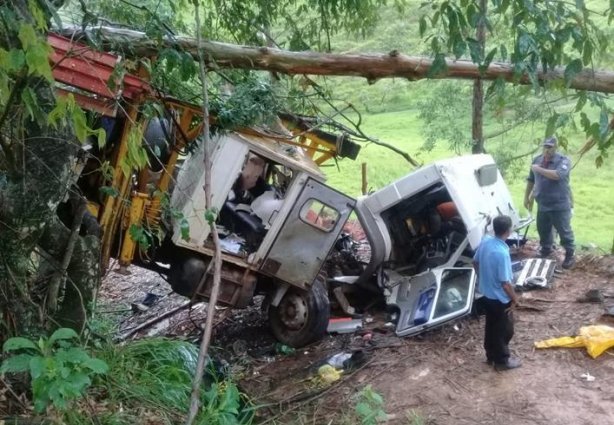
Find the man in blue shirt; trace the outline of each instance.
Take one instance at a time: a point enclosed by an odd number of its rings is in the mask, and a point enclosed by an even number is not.
[[[571,219],[572,197],[569,182],[569,176],[571,169],[571,164],[569,158],[557,152],[557,140],[554,136],[545,140],[543,144],[543,154],[533,159],[527,182],[524,203],[529,212],[532,208],[531,195],[532,193],[538,205],[536,224],[540,239],[541,254],[544,258],[551,254],[553,242],[552,227],[556,229],[560,236],[561,245],[565,248],[565,256],[562,267],[566,269],[572,268],[575,263],[574,253],[575,249],[574,235],[570,223]]]
[[[484,343],[488,364],[494,364],[495,370],[507,370],[522,366],[520,360],[510,356],[509,343],[514,334],[513,311],[517,304],[517,299],[512,284],[513,278],[509,248],[505,241],[510,235],[512,228],[512,221],[510,217],[501,214],[493,219],[494,237],[487,235],[480,244],[473,258],[474,266],[478,273],[479,291],[484,296],[482,301],[486,314]]]

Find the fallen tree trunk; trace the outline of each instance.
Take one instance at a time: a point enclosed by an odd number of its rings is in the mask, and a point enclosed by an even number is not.
[[[518,77],[514,72],[514,65],[510,63],[493,63],[481,74],[477,65],[467,60],[446,60],[447,69],[432,77],[428,76],[428,72],[433,62],[432,58],[403,55],[396,51],[385,54],[380,53],[368,54],[336,54],[312,52],[295,52],[266,47],[254,47],[210,41],[203,41],[207,65],[210,69],[221,68],[237,68],[272,71],[291,75],[300,74],[331,76],[346,76],[365,77],[371,84],[382,78],[404,78],[414,81],[427,78],[446,79],[463,79],[474,80],[479,77],[485,80],[494,80],[501,78],[509,82],[528,85],[532,83],[527,74]],[[175,36],[162,39],[163,46],[156,40],[150,39],[143,33],[131,30],[108,27],[97,27],[95,30],[110,49],[141,57],[158,56],[161,47],[172,47],[187,51],[197,60],[198,56],[196,39],[192,38]],[[614,72],[585,69],[576,75],[570,83],[570,88],[607,93],[614,93]],[[557,81],[564,81],[564,67],[558,67],[551,71],[537,73],[537,79],[541,84]],[[65,36],[73,37],[82,33],[81,29],[67,28],[62,31]]]

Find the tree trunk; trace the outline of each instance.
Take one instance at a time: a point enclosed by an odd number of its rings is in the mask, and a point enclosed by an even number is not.
[[[331,54],[312,52],[294,52],[266,47],[253,47],[217,42],[207,41],[202,43],[206,55],[207,66],[211,69],[224,67],[273,71],[289,75],[304,74],[334,76],[353,76],[367,78],[369,82],[373,83],[382,78],[406,78],[413,81],[426,78],[432,63],[432,58],[403,55],[396,51],[385,54]],[[197,42],[192,38],[175,36],[171,39],[167,38],[162,40],[162,46],[156,40],[150,39],[143,33],[129,30],[105,27],[98,28],[94,31],[98,31],[105,43],[128,55],[152,57],[158,55],[161,47],[176,47],[190,53],[196,60],[197,56]],[[467,60],[447,60],[447,70],[443,70],[434,78],[441,79],[465,79],[474,80],[479,77],[485,80],[494,80],[501,78],[505,81],[528,85],[532,84],[527,74],[515,76],[513,63],[492,63],[481,75],[477,65]],[[585,69],[574,77],[570,84],[573,89],[594,91],[614,94],[614,72]],[[564,67],[558,67],[548,72],[538,72],[537,79],[541,84],[549,82],[564,82]],[[69,37],[79,33],[80,29],[66,29],[62,32]]]
[[[476,154],[480,153],[484,153],[483,120],[483,102],[484,98],[483,89],[483,80],[479,77],[474,82],[473,95],[472,138],[472,153]],[[480,0],[480,19],[477,26],[476,37],[480,47],[481,57],[484,58],[485,44],[485,32],[486,6],[487,8],[486,0]]]
[[[79,147],[70,126],[60,124],[56,129],[47,123],[47,116],[55,104],[54,90],[50,82],[22,71],[16,75],[10,73],[8,100],[0,104],[0,342],[10,335],[33,333],[41,330],[45,325],[44,297],[46,292],[35,279],[40,262],[34,253],[38,245],[52,239],[42,239],[45,231],[50,232],[57,221],[56,209],[65,197],[73,177],[73,163]],[[5,26],[0,29],[0,47],[7,50],[23,48],[16,33],[18,26]],[[30,5],[28,0],[14,0],[10,3],[18,23],[32,23],[31,8],[43,2]],[[91,255],[92,250],[85,246],[79,246],[74,250],[82,249],[84,257]],[[27,106],[21,101],[24,92],[33,100]],[[36,111],[32,118],[28,111]],[[37,34],[44,40],[45,34]]]

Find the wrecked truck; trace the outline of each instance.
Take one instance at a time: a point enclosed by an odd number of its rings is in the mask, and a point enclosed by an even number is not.
[[[329,323],[331,299],[351,310],[345,293],[359,288],[384,301],[399,336],[411,335],[468,314],[474,298],[476,277],[471,265],[471,256],[495,215],[508,214],[516,226],[521,223],[507,188],[492,158],[487,155],[465,156],[437,162],[421,168],[371,194],[356,199],[326,185],[320,165],[333,157],[355,158],[359,147],[342,135],[331,135],[282,117],[274,128],[252,128],[214,132],[211,175],[212,205],[205,206],[202,130],[203,116],[200,107],[159,95],[149,87],[147,80],[127,72],[120,83],[108,84],[119,58],[111,54],[91,51],[88,47],[56,35],[49,36],[58,95],[74,97],[106,135],[105,143],[86,142],[78,169],[83,170],[75,184],[87,199],[88,218],[97,222],[101,229],[102,265],[107,268],[114,257],[123,273],[133,263],[161,272],[175,292],[200,301],[210,297],[214,248],[206,213],[217,211],[216,225],[221,239],[222,261],[220,304],[236,308],[248,307],[257,293],[267,295],[264,304],[274,336],[287,345],[302,346],[323,337]],[[347,238],[341,235],[348,220],[363,229],[368,255],[359,258],[347,249]],[[144,105],[153,99],[165,108],[156,116],[144,114]],[[330,258],[341,259],[344,264],[328,274]]]
[[[214,206],[220,210],[219,229],[224,260],[223,299],[229,305],[247,305],[254,294],[265,292],[267,296],[265,304],[273,333],[280,341],[293,346],[304,345],[324,336],[329,320],[329,294],[342,305],[349,306],[344,293],[353,286],[382,297],[399,336],[413,335],[470,313],[476,289],[476,276],[471,264],[473,251],[488,230],[492,218],[500,214],[509,215],[518,228],[521,222],[508,190],[492,158],[488,155],[473,155],[439,161],[415,171],[372,194],[354,199],[326,185],[321,171],[298,151],[260,139],[234,134],[217,139],[212,180]],[[182,239],[175,222],[173,244],[186,251],[171,262],[169,280],[174,290],[187,296],[192,296],[203,275],[207,273],[213,247],[208,224],[204,221],[203,174],[187,167],[180,171],[172,203],[190,219],[190,239]],[[324,273],[326,261],[339,250],[339,237],[351,215],[355,226],[361,227],[368,244],[369,259],[344,258],[355,267],[340,267],[341,272],[334,275]],[[234,203],[236,184],[256,156],[260,160],[259,176],[270,186],[250,205]],[[242,298],[235,298],[238,290]]]

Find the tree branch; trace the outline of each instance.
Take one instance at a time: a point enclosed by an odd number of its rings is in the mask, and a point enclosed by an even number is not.
[[[397,52],[362,54],[333,54],[313,52],[299,52],[287,51],[269,47],[255,47],[218,42],[201,40],[202,49],[206,51],[205,64],[213,68],[221,67],[273,71],[290,75],[298,74],[365,77],[372,84],[379,79],[400,77],[415,81],[427,78],[434,59],[426,57],[402,55]],[[106,27],[98,27],[90,31],[97,31],[104,42],[140,58],[157,56],[161,47],[173,47],[189,53],[197,60],[199,55],[197,42],[194,38],[175,36],[162,38],[161,44],[156,40],[149,39],[144,33],[130,30]],[[495,80],[501,78],[506,81],[524,85],[533,84],[528,74],[517,75],[513,63],[492,62],[484,72],[480,72],[479,66],[468,60],[455,60],[447,59],[445,68],[434,79],[444,79]],[[573,89],[610,93],[614,93],[614,71],[596,71],[586,67],[571,80],[569,87]],[[558,67],[546,72],[541,71],[536,73],[536,78],[540,85],[556,81],[565,82],[565,67]],[[61,32],[65,35],[72,36],[83,32],[77,27],[66,27]]]
[[[47,306],[50,312],[54,313],[57,309],[57,303],[59,290],[62,280],[65,278],[68,267],[70,263],[76,242],[79,237],[79,229],[80,229],[83,217],[86,211],[87,205],[83,198],[79,198],[78,205],[74,216],[70,235],[68,239],[60,268],[55,272],[49,285],[48,292]]]

